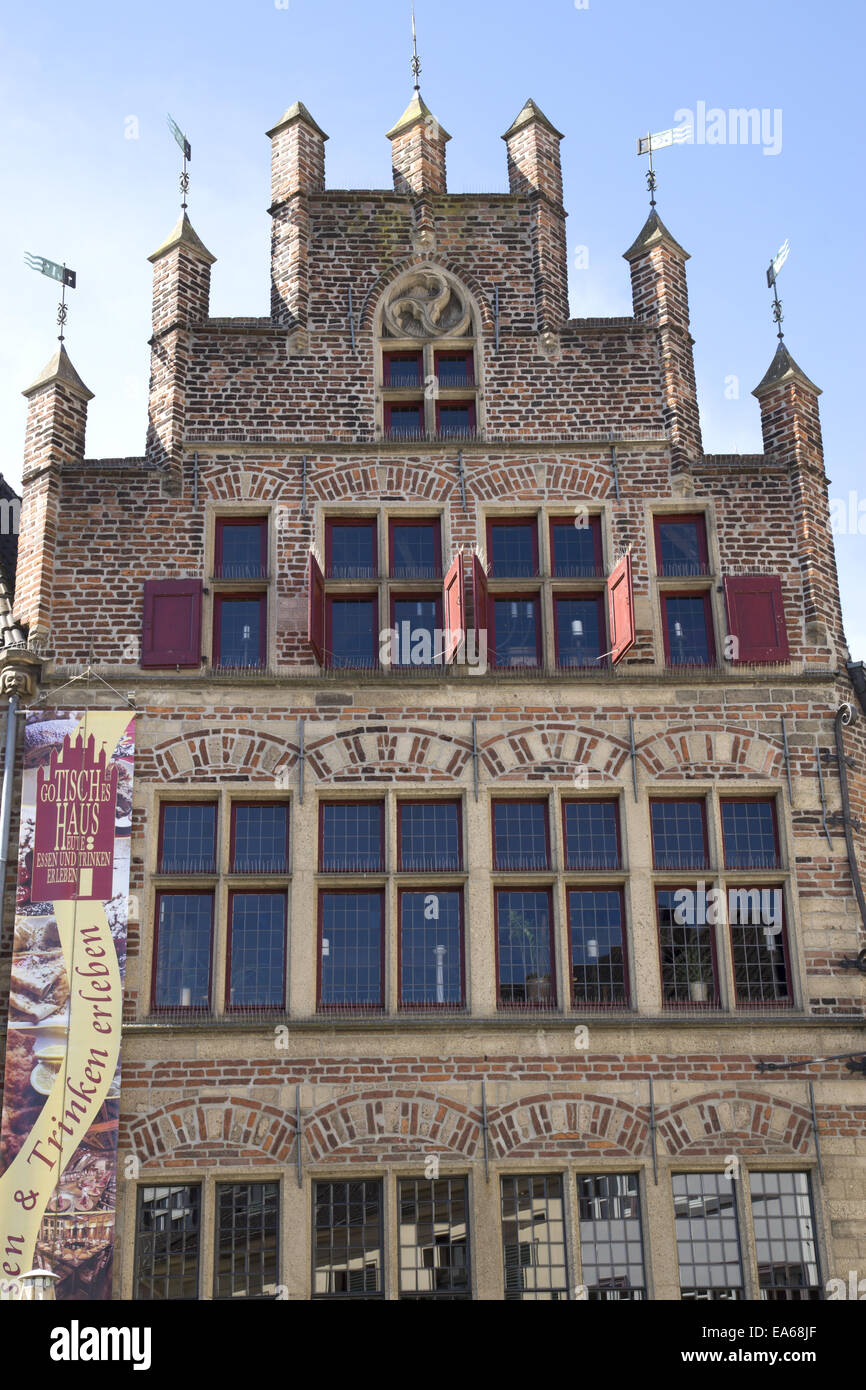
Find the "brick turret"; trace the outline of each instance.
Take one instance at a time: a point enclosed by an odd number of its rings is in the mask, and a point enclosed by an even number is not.
[[[828,650],[844,643],[828,498],[828,482],[824,468],[822,436],[818,401],[821,391],[800,368],[782,341],[765,376],[752,393],[760,403],[764,451],[790,467],[795,511],[795,532],[803,585],[807,644],[816,649],[806,655],[826,662]]]
[[[28,400],[15,600],[13,610],[16,621],[27,626],[31,640],[46,641],[49,635],[55,560],[55,550],[61,482],[60,473],[65,464],[84,460],[87,407],[93,395],[78,375],[63,344],[23,394]]]
[[[529,197],[533,200],[532,235],[535,272],[537,322],[540,331],[557,331],[568,318],[567,254],[560,147],[562,136],[531,98],[503,137],[507,145],[510,189],[512,193]]]
[[[446,167],[446,145],[452,136],[440,125],[417,91],[400,119],[386,135],[392,144],[392,166],[394,185],[396,192],[414,194],[445,194],[447,190]]]
[[[670,431],[673,474],[685,472],[703,453],[693,358],[693,340],[690,334],[688,295],[685,263],[690,257],[669,232],[654,209],[636,240],[623,256],[630,264],[635,318],[656,323],[664,378],[664,420]]]
[[[271,253],[271,315],[276,322],[291,328],[306,328],[308,316],[309,272],[308,265],[310,226],[308,195],[324,191],[325,184],[325,143],[328,137],[299,100],[289,107],[277,125],[267,132],[272,142],[271,183],[272,248]]]
[[[166,241],[148,258],[154,267],[152,312],[151,364],[146,455],[165,469],[167,490],[174,493],[180,490],[182,473],[182,448],[191,330],[206,320],[209,312],[210,274],[215,258],[202,243],[184,212]]]

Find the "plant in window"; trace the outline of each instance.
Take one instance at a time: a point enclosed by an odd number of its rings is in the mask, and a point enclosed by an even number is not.
[[[551,999],[551,978],[546,949],[539,939],[534,924],[523,912],[513,908],[508,910],[505,928],[505,938],[523,964],[526,1002]]]
[[[674,952],[672,962],[674,980],[677,986],[687,986],[690,1001],[695,1002],[707,1002],[709,995],[709,983],[704,975],[707,953],[704,947],[693,945],[677,947]],[[680,992],[678,987],[676,996],[680,997]]]

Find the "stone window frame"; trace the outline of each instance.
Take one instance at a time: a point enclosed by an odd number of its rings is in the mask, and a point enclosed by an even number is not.
[[[324,574],[324,592],[326,611],[330,598],[375,596],[378,632],[381,634],[392,629],[391,616],[393,598],[417,595],[425,598],[434,596],[439,600],[443,626],[445,610],[445,581],[452,558],[451,512],[448,502],[395,498],[370,500],[362,496],[357,499],[317,503],[314,527],[315,545],[319,555],[325,556],[328,523],[342,519],[374,522],[376,529],[376,578],[333,579]],[[441,575],[437,578],[409,579],[390,576],[391,521],[433,520],[437,525],[440,549]],[[448,668],[434,664],[423,671],[431,676],[443,676]],[[385,665],[380,662],[378,647],[375,654],[377,665]],[[354,668],[346,667],[348,677]]]
[[[484,440],[486,424],[483,348],[481,315],[473,295],[456,276],[437,263],[425,262],[406,271],[388,286],[376,311],[374,322],[375,426],[377,440],[406,447],[414,441],[391,437],[386,427],[386,404],[423,403],[424,439],[418,441],[450,444],[458,448],[463,436],[439,436],[437,407],[442,399],[469,403],[474,406],[475,425],[467,440]],[[443,281],[463,303],[468,319],[468,333],[436,332],[431,322],[426,324],[427,331],[419,335],[393,336],[386,329],[387,306],[404,285],[411,291],[413,281],[426,276]],[[436,370],[437,356],[444,353],[471,353],[473,362],[472,383],[462,387],[449,387],[440,395]],[[386,354],[420,353],[422,360],[421,386],[397,388],[387,386]]]
[[[539,669],[559,672],[555,599],[577,597],[596,598],[602,603],[604,622],[603,659],[598,662],[599,672],[607,671],[609,665],[606,649],[610,634],[607,581],[613,566],[615,553],[610,506],[596,499],[577,499],[570,504],[552,503],[529,499],[524,506],[522,501],[495,501],[479,505],[476,524],[476,546],[487,570],[489,563],[487,540],[489,523],[515,516],[536,519],[537,576],[516,579],[488,573],[487,582],[490,603],[497,597],[537,596],[539,600],[539,643],[542,661]],[[552,522],[569,518],[574,519],[578,511],[585,511],[598,527],[601,549],[601,574],[593,576],[556,576],[553,572],[553,551]],[[491,667],[492,672],[500,671],[513,676],[512,668]],[[561,672],[568,674],[575,667],[563,667]],[[489,617],[484,615],[485,625],[489,625]]]
[[[284,998],[288,1002],[291,983],[290,967],[292,938],[292,888],[294,880],[295,820],[296,795],[292,789],[251,783],[216,784],[154,784],[145,817],[149,824],[161,824],[163,804],[184,802],[217,803],[215,872],[161,873],[159,863],[159,836],[148,837],[145,866],[146,898],[144,909],[148,931],[143,934],[139,981],[138,1016],[166,1018],[176,1014],[180,1022],[199,1016],[204,1024],[210,1018],[241,1014],[248,1007],[252,1016],[285,1016],[287,1009],[269,1005],[229,1007],[226,1002],[231,921],[231,893],[238,891],[268,891],[286,893],[285,927]],[[155,1002],[155,976],[158,906],[161,893],[210,892],[213,902],[210,985],[208,1007],[204,1010],[175,1005],[158,1007]],[[254,873],[234,870],[231,863],[232,843],[231,829],[234,804],[285,804],[288,810],[289,848],[286,872]]]
[[[265,622],[261,643],[262,662],[260,668],[263,675],[269,671],[277,649],[278,629],[278,514],[279,501],[244,498],[230,501],[221,499],[206,502],[204,524],[204,578],[202,608],[202,643],[203,669],[207,674],[219,669],[214,666],[216,643],[215,625],[218,596],[262,594],[265,604]],[[264,519],[267,530],[266,551],[267,559],[266,574],[260,578],[219,578],[216,572],[217,522],[226,519],[240,519],[244,517]]]
[[[721,569],[720,547],[714,499],[689,496],[683,496],[672,499],[654,498],[644,502],[644,535],[649,580],[655,662],[661,669],[683,672],[688,676],[689,666],[669,666],[666,650],[664,595],[704,597],[708,606],[711,627],[709,652],[711,663],[718,672],[724,673],[728,665],[724,655],[725,639],[728,632],[727,615],[721,593]],[[659,560],[656,549],[656,520],[679,516],[703,516],[707,556],[707,574],[691,576],[665,576],[659,572]]]

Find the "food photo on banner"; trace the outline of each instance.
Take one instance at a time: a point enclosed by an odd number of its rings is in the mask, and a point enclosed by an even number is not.
[[[21,1297],[20,1276],[37,1268],[54,1274],[57,1300],[110,1299],[114,1246],[122,1004],[126,951],[135,725],[128,711],[37,711],[26,714],[16,907],[11,974],[6,1077],[0,1132],[0,1269],[4,1298]]]

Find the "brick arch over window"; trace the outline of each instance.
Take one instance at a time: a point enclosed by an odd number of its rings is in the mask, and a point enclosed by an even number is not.
[[[630,750],[621,740],[611,737],[603,737],[596,731],[564,725],[560,728],[540,730],[527,726],[482,741],[479,750],[490,777],[496,779],[520,778],[531,772],[541,773],[556,779],[574,779],[580,766],[589,768],[589,787],[600,780],[618,781]]]
[[[157,777],[163,781],[186,780],[201,775],[215,781],[223,773],[246,773],[251,781],[272,781],[283,773],[288,776],[297,763],[297,747],[288,741],[245,727],[234,731],[226,730],[216,733],[204,729],[175,737],[155,746],[152,752]]]
[[[237,463],[227,465],[221,461],[210,464],[204,463],[200,464],[200,485],[209,498],[220,501],[259,501],[263,503],[285,501],[287,478],[286,466],[268,468],[257,464],[254,469],[247,469]],[[289,470],[294,460],[289,460]]]
[[[345,1162],[348,1153],[362,1152],[379,1161],[385,1161],[390,1157],[405,1158],[407,1153],[443,1151],[468,1159],[477,1156],[481,1140],[481,1115],[476,1109],[423,1090],[394,1092],[374,1091],[340,1097],[319,1107],[303,1119],[303,1135],[310,1162]]]
[[[489,1132],[494,1152],[500,1158],[524,1156],[551,1157],[591,1154],[598,1157],[633,1157],[646,1151],[649,1131],[646,1113],[625,1102],[614,1102],[603,1096],[545,1093],[514,1102],[489,1112]]]
[[[132,1118],[121,1135],[121,1147],[125,1141],[144,1167],[165,1167],[188,1162],[200,1167],[235,1165],[239,1162],[266,1163],[287,1163],[294,1147],[296,1129],[294,1117],[278,1108],[249,1099],[226,1095],[199,1102],[193,1099],[169,1103],[145,1116]]]
[[[612,492],[613,484],[609,463],[600,460],[596,463],[572,463],[557,457],[548,459],[542,458],[530,461],[508,458],[508,495],[526,500],[566,503],[605,498]],[[473,496],[482,502],[502,503],[503,465],[500,460],[473,459],[468,484]]]
[[[779,778],[782,774],[782,749],[775,744],[735,726],[705,728],[685,727],[640,740],[640,726],[636,722],[636,741],[638,756],[650,775],[655,778],[681,778],[685,767],[706,776],[714,775],[742,778]]]
[[[458,264],[428,256],[414,255],[396,264],[378,277],[368,291],[359,312],[359,327],[361,332],[372,332],[376,329],[384,296],[389,288],[402,277],[414,272],[428,270],[439,271],[456,282],[457,287],[469,293],[474,320],[488,336],[494,332],[495,322],[491,304],[477,279]]]
[[[310,485],[319,501],[330,502],[361,497],[369,498],[378,502],[381,495],[396,495],[445,504],[458,486],[456,466],[452,459],[441,464],[434,457],[423,463],[383,458],[366,466],[355,464],[349,470],[338,460],[330,469],[325,465],[319,465]]]
[[[807,1154],[812,1144],[811,1116],[807,1108],[767,1094],[728,1090],[697,1096],[658,1111],[658,1134],[670,1155],[763,1154]]]
[[[317,736],[314,726],[310,726],[305,750],[308,764],[320,782],[338,782],[361,781],[371,776],[383,781],[406,776],[430,782],[460,780],[471,761],[471,739],[432,732],[429,728],[389,728],[374,726],[341,732],[335,728]]]

